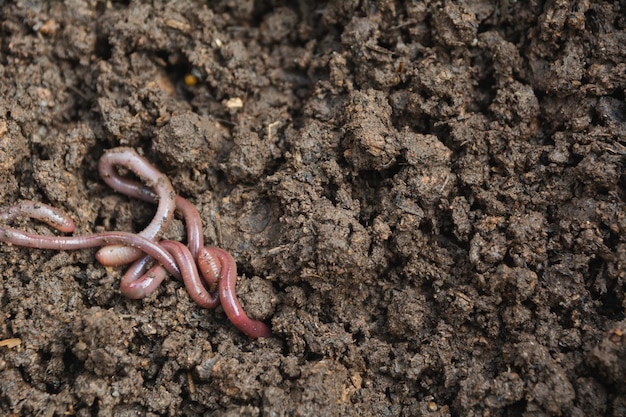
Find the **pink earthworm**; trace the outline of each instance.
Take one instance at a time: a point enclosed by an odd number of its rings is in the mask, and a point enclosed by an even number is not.
[[[177,261],[180,268],[187,291],[195,302],[204,308],[214,308],[221,303],[229,319],[236,327],[249,336],[254,338],[271,336],[271,331],[265,323],[250,319],[241,306],[236,295],[236,262],[227,252],[217,248],[203,247],[203,239],[200,215],[194,205],[182,197],[176,195],[175,202],[176,210],[182,214],[186,224],[189,249],[179,242],[161,240],[160,244],[170,251]],[[131,298],[142,298],[154,291],[163,280],[165,274],[159,266],[152,267],[145,273],[149,260],[147,256],[134,263],[124,276],[120,289],[122,293]],[[115,170],[108,170],[107,183],[118,192],[153,204],[158,202],[159,198],[152,190],[140,183],[119,175]],[[210,290],[219,289],[212,296],[199,279],[194,259],[196,260],[206,283]]]
[[[250,319],[243,309],[236,295],[236,263],[229,253],[221,249],[207,246],[200,249],[197,261],[197,266],[190,251],[184,244],[175,241],[163,240],[158,244],[169,251],[176,261],[181,273],[184,284],[192,299],[200,306],[204,308],[215,308],[221,304],[227,316],[234,326],[251,338],[270,337],[271,333],[270,327],[260,321]],[[125,296],[135,299],[143,298],[155,290],[165,277],[165,270],[158,265],[144,272],[152,258],[146,256],[133,264],[126,273],[122,280],[121,291]],[[205,283],[203,283],[198,273],[199,268]]]
[[[229,253],[221,249],[207,246],[200,249],[197,266],[190,251],[184,244],[175,241],[163,240],[158,244],[170,252],[178,264],[186,290],[198,305],[205,308],[215,308],[221,304],[228,318],[234,326],[251,338],[270,337],[272,333],[270,328],[263,322],[251,319],[247,315],[240,304],[236,295],[236,263]],[[136,261],[127,272],[122,280],[121,291],[129,298],[143,298],[156,289],[166,275],[163,268],[152,267],[147,273],[143,273],[151,259],[145,256],[140,261]],[[201,280],[197,268],[199,268],[206,285]],[[216,285],[218,292],[210,292]]]
[[[197,259],[197,264],[201,274],[210,290],[215,291],[219,285],[222,266],[221,261],[211,254],[209,250],[211,247],[208,246],[200,249]]]
[[[45,204],[29,200],[25,200],[7,208],[0,212],[0,221],[9,222],[21,217],[32,218],[41,221],[62,232],[69,233],[75,231],[75,225],[72,219],[65,213],[55,208]],[[4,238],[0,237],[0,241],[14,244],[17,246],[23,246],[41,248],[42,239],[51,245],[50,237],[30,234],[11,228],[0,229],[0,232]],[[156,284],[152,284],[151,290],[144,289],[144,296],[155,290],[165,276],[165,269],[160,266],[162,278]],[[164,262],[168,263],[172,266],[177,266],[172,260],[163,258]],[[153,261],[152,256],[148,255],[141,259],[147,261]],[[131,267],[126,275],[131,275],[136,272]],[[145,243],[145,239],[139,239],[139,246]],[[154,246],[153,241],[149,241],[148,246]],[[66,245],[68,242],[61,242],[60,245]],[[137,297],[127,294],[131,298],[142,298]],[[137,236],[133,234],[127,234],[131,237]],[[72,241],[78,237],[72,237]],[[143,283],[144,287],[149,284]],[[72,249],[82,249],[79,247]],[[143,263],[139,268],[143,268]],[[154,278],[150,281],[156,281]],[[91,246],[83,246],[86,248]],[[120,233],[126,235],[126,233]]]
[[[227,252],[219,248],[211,247],[202,247],[198,256],[198,264],[201,272],[205,277],[206,281],[212,281],[219,280],[218,289],[220,302],[228,318],[233,324],[237,328],[245,334],[252,338],[266,337],[270,337],[272,333],[269,327],[263,322],[251,319],[247,315],[240,304],[236,295],[236,284],[237,278],[236,267],[236,263],[231,255]],[[214,275],[215,270],[219,270],[219,278]]]
[[[104,246],[113,244],[129,246],[149,255],[162,265],[169,272],[177,278],[181,278],[181,272],[179,267],[173,256],[156,242],[135,234],[126,232],[106,232],[84,236],[47,236],[28,233],[12,228],[0,228],[0,241],[18,246],[31,248],[61,250],[77,250]]]
[[[46,236],[27,233],[16,229],[0,227],[0,241],[19,246],[44,249],[75,250],[104,246],[95,256],[102,265],[120,265],[135,260],[122,279],[120,290],[126,296],[133,299],[142,298],[153,292],[165,278],[166,270],[177,278],[182,279],[187,291],[195,302],[204,308],[214,308],[221,304],[228,318],[237,328],[250,337],[271,337],[271,330],[264,322],[250,319],[241,306],[236,295],[236,264],[232,256],[222,249],[204,246],[201,219],[197,209],[188,200],[176,195],[168,179],[131,148],[118,148],[105,153],[100,162],[100,172],[104,180],[118,192],[158,205],[156,216],[141,234],[121,232],[107,232],[86,236]],[[0,212],[0,221],[9,222],[19,217],[34,218],[44,222],[62,232],[70,233],[74,231],[75,225],[71,218],[59,210],[42,203],[23,201]],[[174,209],[181,213],[186,223],[188,246],[176,241],[156,241],[171,222]],[[146,182],[147,186],[117,174],[115,166],[126,167]],[[153,258],[158,264],[150,268]]]
[[[193,204],[184,198],[177,195],[175,200],[176,206],[176,210],[182,214],[185,221],[187,232],[187,240],[188,248],[194,259],[197,259],[199,251],[204,245],[204,237],[202,229],[202,221],[199,213]]]
[[[184,244],[175,241],[163,240],[158,244],[167,249],[177,262],[181,272],[183,281],[188,292],[193,300],[202,307],[207,308],[215,308],[220,305],[221,299],[220,294],[216,291],[213,295],[205,287],[198,273],[198,268],[191,252]]]
[[[150,255],[145,255],[131,264],[125,273],[120,283],[120,292],[129,299],[141,299],[151,294],[159,286],[166,276],[166,270],[159,264],[150,267],[154,260]]]
[[[155,290],[165,277],[165,269],[177,277],[182,279],[189,294],[198,305],[205,308],[216,308],[220,303],[218,294],[211,295],[206,289],[198,273],[193,255],[187,247],[179,242],[165,240],[157,243],[134,234],[123,232],[106,232],[89,236],[57,237],[31,234],[10,228],[0,228],[0,240],[18,246],[44,249],[73,250],[102,246],[111,243],[119,243],[138,248],[149,255],[135,262],[126,273],[121,284],[121,290],[123,294],[130,298],[136,299],[145,297]],[[5,212],[0,212],[0,219],[7,221],[20,217],[31,217],[45,222],[62,231],[72,231],[73,225],[71,218],[64,213],[49,206],[31,201],[24,201],[8,208]],[[153,267],[139,280],[135,279],[147,266],[154,257],[165,267]]]
[[[75,229],[75,225],[72,219],[63,212],[55,208],[45,204],[36,202],[29,200],[25,200],[0,211],[0,221],[6,222],[10,222],[20,217],[33,218],[43,222],[63,233],[72,233]]]
[[[167,240],[159,241],[160,246],[168,251],[176,261],[181,273],[182,279],[187,291],[193,300],[200,306],[204,308],[216,308],[220,303],[219,295],[216,291],[213,295],[205,287],[202,280],[199,275],[195,261],[189,249],[183,244],[179,242]],[[165,276],[165,269],[159,265],[151,267],[147,272],[145,272],[152,260],[151,256],[146,256],[134,262],[124,275],[120,287],[120,291],[129,298],[136,299],[144,298],[156,289],[163,280]]]
[[[120,285],[120,291],[129,298],[134,299],[144,298],[156,289],[165,278],[165,270],[159,265],[148,268],[152,259],[149,255],[136,260],[126,272]],[[194,205],[183,197],[177,195],[175,199],[176,210],[182,215],[185,221],[187,231],[188,249],[194,261],[197,257],[199,249],[204,245],[204,240],[200,215]],[[110,175],[115,180],[115,190],[123,194],[154,204],[158,203],[158,197],[154,192],[140,183],[121,176],[114,172]],[[200,281],[192,276],[189,282],[194,284],[190,287],[184,279],[188,292],[198,292]],[[206,301],[210,296],[203,294],[198,296],[202,301],[197,303],[210,309],[216,301]],[[181,250],[174,245],[170,243],[169,248],[176,252]],[[187,258],[186,254],[178,255],[182,263]]]
[[[204,244],[204,237],[202,233],[202,222],[199,213],[193,204],[179,195],[175,196],[175,209],[183,216],[186,225],[188,246],[194,258],[196,258],[199,250]],[[115,190],[127,196],[136,198],[156,205],[159,201],[159,197],[152,190],[140,183],[131,179],[126,178],[120,175],[114,170],[110,170],[107,174],[108,184]]]
[[[146,272],[152,258],[148,255],[135,261],[127,271],[124,276],[120,287],[120,291],[129,298],[136,299],[142,298],[154,291],[163,280],[165,276],[165,271],[162,266],[158,265],[152,267]],[[199,249],[203,245],[204,239],[202,233],[201,219],[197,210],[189,201],[177,195],[176,200],[176,209],[183,215],[187,228],[188,249],[184,248],[190,253],[192,262],[195,262]],[[186,254],[179,258],[182,259],[186,258]],[[160,245],[166,241],[161,241]]]
[[[22,247],[59,250],[77,250],[113,244],[120,244],[135,248],[148,255],[132,265],[123,278],[121,288],[124,295],[132,299],[142,298],[153,292],[164,279],[166,270],[176,277],[182,279],[189,294],[196,303],[205,308],[214,308],[221,304],[229,320],[240,330],[251,338],[271,337],[271,330],[265,323],[250,319],[241,306],[236,295],[236,264],[232,256],[222,249],[211,247],[202,247],[199,251],[197,263],[189,249],[180,242],[170,241],[155,242],[133,233],[121,232],[107,232],[85,236],[47,236],[28,233],[12,228],[0,227],[0,241]],[[6,213],[0,212],[0,219],[10,221],[20,216],[37,218],[62,231],[73,229],[67,225],[73,223],[69,217],[60,211],[48,206],[33,202],[25,201],[8,209]],[[153,257],[160,264],[141,275]],[[217,284],[218,291],[212,295],[209,291]],[[204,285],[196,268],[200,268]]]
[[[239,329],[247,335],[254,338],[271,336],[271,330],[265,323],[250,319],[241,306],[236,295],[236,263],[230,254],[218,248],[204,247],[200,215],[194,205],[180,196],[176,196],[175,201],[176,210],[182,214],[186,224],[189,250],[179,242],[165,241],[160,242],[176,259],[180,268],[187,291],[198,305],[208,308],[214,308],[221,303],[228,318]],[[130,298],[142,298],[154,291],[164,278],[164,272],[158,264],[144,273],[150,257],[144,257],[134,263],[124,276],[120,291]],[[110,173],[111,185],[115,190],[128,196],[152,203],[158,202],[158,196],[151,190],[140,183],[122,176],[113,170]],[[199,280],[194,258],[209,291],[218,291],[212,295]]]
[[[99,172],[104,181],[115,190],[124,190],[126,184],[116,172],[116,166],[121,166],[127,168],[147,183],[149,187],[155,190],[158,203],[157,211],[152,221],[139,235],[152,240],[158,239],[170,224],[174,214],[176,194],[168,178],[159,171],[132,148],[120,147],[108,151],[103,154],[99,162]],[[141,257],[141,251],[131,247],[107,246],[98,251],[98,260],[104,265],[115,266],[129,263]]]

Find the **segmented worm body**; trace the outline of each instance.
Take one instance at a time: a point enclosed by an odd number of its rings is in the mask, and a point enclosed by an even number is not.
[[[0,220],[4,223],[8,223],[18,218],[23,217],[32,218],[41,221],[58,230],[64,233],[72,233],[75,229],[75,225],[72,219],[60,210],[45,204],[26,200],[9,207],[0,212]]]
[[[170,224],[173,218],[175,207],[175,198],[176,194],[168,178],[161,173],[144,158],[138,154],[134,149],[122,147],[107,151],[100,159],[98,167],[100,175],[105,182],[114,189],[119,191],[124,189],[125,182],[119,180],[120,176],[116,172],[116,166],[127,168],[144,181],[155,190],[158,203],[157,211],[153,219],[139,235],[151,239],[158,239]],[[102,264],[112,266],[123,265],[136,260],[142,256],[141,251],[127,246],[106,246],[98,251],[98,259]]]
[[[237,279],[236,264],[234,260],[230,254],[222,249],[213,247],[202,247],[198,259],[198,263],[203,275],[205,275],[208,282],[213,282],[218,281],[218,286],[219,298],[225,313],[231,322],[240,330],[247,335],[254,338],[271,336],[271,330],[266,324],[260,321],[250,319],[245,312],[240,304],[236,295],[236,283]]]
[[[32,234],[8,227],[0,227],[0,241],[22,247],[59,250],[73,250],[101,247],[95,257],[102,265],[121,265],[133,262],[122,278],[119,290],[127,297],[133,299],[143,298],[155,291],[166,276],[166,271],[182,280],[188,293],[197,304],[205,308],[214,308],[221,304],[228,318],[237,328],[250,337],[254,338],[271,336],[271,330],[265,323],[249,318],[236,297],[236,263],[230,254],[219,248],[204,246],[201,218],[195,206],[181,196],[176,195],[169,180],[146,160],[130,148],[116,148],[105,153],[99,162],[99,171],[105,182],[122,194],[158,205],[155,216],[148,226],[139,234],[117,231],[100,233],[84,236],[53,236]],[[73,220],[61,211],[45,204],[31,201],[23,201],[0,212],[0,221],[7,223],[21,217],[37,219],[64,233],[72,233],[75,229]],[[179,211],[186,224],[188,246],[179,242],[159,239],[171,222],[174,211]],[[146,182],[147,186],[117,174],[116,166],[127,168]]]
[[[61,250],[75,250],[99,247],[114,244],[126,245],[147,254],[153,258],[169,272],[177,278],[182,277],[177,263],[172,255],[158,243],[133,233],[123,232],[107,232],[83,236],[49,236],[33,234],[12,228],[0,227],[0,242],[4,242],[17,246],[40,249]]]

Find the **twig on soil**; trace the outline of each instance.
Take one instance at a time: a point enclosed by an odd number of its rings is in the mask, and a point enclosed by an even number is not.
[[[8,338],[10,339],[6,339],[0,340],[0,347],[6,347],[10,349],[21,345],[21,339],[17,338]]]

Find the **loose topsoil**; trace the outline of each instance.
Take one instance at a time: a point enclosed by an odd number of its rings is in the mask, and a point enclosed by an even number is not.
[[[29,198],[59,207],[75,218],[79,235],[105,230],[138,231],[150,221],[155,207],[115,193],[97,176],[97,159],[107,149],[123,145],[137,149],[169,176],[176,190],[201,211],[206,239],[234,254],[239,270],[238,294],[250,315],[272,325],[273,338],[250,340],[229,323],[222,310],[203,310],[192,302],[181,283],[171,278],[146,300],[126,300],[118,291],[123,268],[104,268],[93,260],[94,251],[59,252],[0,246],[0,415],[29,416],[626,416],[626,174],[626,3],[622,1],[338,1],[334,2],[229,0],[148,5],[137,2],[78,0],[65,2],[0,2],[0,206]],[[43,234],[56,233],[37,222],[22,220],[15,227]],[[167,237],[184,241],[184,224],[177,219]]]

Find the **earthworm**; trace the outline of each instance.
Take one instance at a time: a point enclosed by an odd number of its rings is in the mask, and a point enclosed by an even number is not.
[[[72,219],[60,210],[45,204],[28,200],[24,200],[1,211],[0,212],[0,220],[6,222],[10,222],[20,217],[33,218],[43,222],[60,231],[66,233],[72,233],[75,229],[75,225]]]
[[[120,287],[120,291],[126,296],[133,299],[139,299],[148,295],[158,287],[165,277],[165,272],[160,265],[153,266],[146,272],[152,257],[148,255],[135,261],[127,271],[122,280]],[[189,252],[193,263],[197,255],[199,249],[203,244],[204,239],[202,233],[201,219],[197,210],[189,201],[177,195],[176,200],[176,209],[183,215],[187,228],[188,249],[184,248]],[[149,195],[150,191],[140,186],[141,190],[148,191],[145,195]],[[181,259],[186,258],[186,254],[179,256]],[[156,202],[156,200],[150,200],[146,199],[146,201]],[[164,243],[166,241],[161,241],[160,244]],[[173,248],[171,244],[168,247]],[[176,251],[179,249],[172,249]]]
[[[220,293],[216,292],[212,295],[206,289],[198,273],[198,269],[195,261],[190,251],[184,244],[174,241],[164,240],[160,242],[161,246],[168,250],[177,262],[181,272],[183,281],[188,292],[193,300],[202,307],[207,308],[216,308],[222,301]],[[222,304],[225,310],[227,308]]]
[[[194,259],[197,259],[200,248],[204,246],[204,238],[202,228],[202,221],[199,213],[193,204],[181,196],[176,196],[175,202],[176,208],[182,215],[185,221],[187,232],[187,242],[188,248]]]
[[[120,292],[129,299],[140,299],[144,298],[153,292],[161,283],[165,279],[166,271],[162,266],[157,264],[148,269],[154,260],[150,255],[146,255],[132,263],[125,273],[120,283]]]
[[[202,223],[200,215],[194,205],[186,199],[177,194],[174,201],[175,208],[183,217],[185,221],[187,232],[188,247],[194,258],[198,256],[198,251],[204,244],[204,238],[202,232]],[[156,205],[159,201],[159,197],[149,188],[138,182],[120,175],[113,169],[107,171],[107,184],[122,194],[139,199]]]
[[[165,271],[159,264],[146,271],[152,259],[149,255],[136,260],[126,272],[120,285],[120,291],[129,298],[134,299],[143,298],[151,293],[158,287],[165,277]],[[177,195],[175,199],[175,208],[184,218],[187,230],[188,250],[191,254],[192,262],[196,259],[199,250],[204,244],[204,240],[200,215],[194,205],[183,197]],[[140,183],[121,176],[113,171],[110,176],[115,182],[117,191],[129,196],[154,204],[158,203],[158,197],[154,192]],[[213,300],[204,289],[198,290],[202,284],[197,276],[197,272],[188,280],[183,279],[189,294],[201,292],[201,295],[197,295],[201,301],[194,300],[203,307],[210,308],[219,304],[219,300]],[[169,243],[166,248],[178,252],[182,251],[176,245]],[[187,253],[177,255],[182,263],[187,257]]]
[[[211,247],[202,247],[198,256],[198,262],[201,273],[209,275],[213,275],[215,269],[219,269],[219,278],[214,276],[204,277],[210,281],[219,279],[218,289],[220,302],[227,316],[232,323],[236,327],[245,334],[252,338],[267,337],[271,337],[271,330],[265,323],[255,320],[249,318],[240,304],[236,295],[236,284],[237,278],[236,267],[236,263],[229,253],[219,248]]]
[[[176,261],[181,273],[182,279],[186,289],[193,300],[200,306],[204,308],[215,308],[220,304],[219,293],[211,294],[207,289],[200,278],[194,258],[187,246],[179,242],[167,240],[159,241],[159,245],[168,251]],[[165,269],[159,265],[151,267],[147,272],[145,272],[152,260],[152,256],[145,256],[139,260],[134,262],[124,275],[120,287],[120,291],[129,298],[136,299],[143,298],[153,292],[163,280],[165,276]]]
[[[46,236],[27,233],[13,228],[0,228],[0,241],[23,247],[60,250],[77,250],[113,244],[121,244],[136,248],[154,258],[170,273],[183,281],[188,292],[194,301],[203,308],[214,308],[221,304],[227,316],[233,325],[251,338],[271,337],[271,330],[265,323],[249,318],[236,297],[236,263],[229,253],[221,249],[213,247],[204,247],[199,250],[198,264],[207,285],[218,282],[218,292],[211,295],[201,282],[192,254],[186,246],[179,242],[165,240],[157,243],[136,234],[124,232],[106,232],[85,236]],[[129,277],[138,275],[146,263],[135,262],[123,279],[122,292],[130,298],[143,298],[157,288],[164,278],[164,273],[153,267],[137,281]]]
[[[227,316],[232,323],[245,334],[254,338],[271,336],[271,331],[265,323],[250,319],[241,306],[236,295],[236,264],[233,258],[227,252],[217,248],[203,247],[203,236],[201,230],[201,220],[196,208],[187,200],[177,195],[176,200],[176,208],[183,216],[186,222],[189,250],[182,243],[170,241],[163,241],[159,243],[172,253],[178,262],[187,291],[198,305],[208,308],[214,308],[221,303]],[[135,263],[144,262],[142,266],[133,264],[124,277],[121,291],[130,298],[142,298],[156,289],[164,277],[164,272],[160,271],[158,266],[152,268],[142,276],[149,258],[145,257]],[[129,196],[137,198],[147,202],[156,203],[157,199],[154,193],[139,183],[123,177],[119,176],[115,179],[120,186],[117,190]],[[217,286],[219,291],[212,296],[199,280],[196,268],[193,262],[194,258],[210,291],[214,291]],[[123,284],[134,279],[137,284],[132,286],[138,292],[130,291],[131,287]]]
[[[200,249],[197,259],[198,268],[210,290],[215,291],[218,285],[222,267],[221,261],[214,256],[209,251],[210,247],[209,246]]]
[[[10,228],[0,228],[0,241],[20,246],[34,248],[64,250],[73,250],[89,248],[111,244],[123,244],[137,248],[148,255],[135,262],[123,277],[121,285],[121,292],[126,296],[134,299],[143,298],[155,290],[165,277],[165,269],[153,267],[147,273],[143,274],[148,262],[154,258],[166,269],[175,276],[182,279],[189,294],[198,305],[205,308],[216,308],[220,303],[218,294],[212,295],[206,290],[199,276],[193,255],[187,247],[179,242],[165,240],[157,243],[134,234],[123,232],[107,232],[86,236],[60,237],[37,235]],[[20,217],[31,217],[45,222],[62,231],[68,229],[67,224],[72,221],[67,215],[49,206],[40,204],[30,201],[24,201],[19,204],[8,208],[6,212],[0,212],[0,219],[7,221]]]
[[[28,233],[16,229],[0,227],[0,241],[18,246],[31,248],[61,250],[77,250],[97,247],[109,245],[125,245],[137,249],[140,253],[144,252],[152,257],[164,267],[169,272],[177,278],[181,278],[181,272],[173,256],[156,242],[136,234],[125,232],[106,232],[84,236],[47,236]]]
[[[74,222],[70,217],[61,211],[46,204],[26,200],[0,211],[0,221],[9,222],[21,217],[31,218],[41,221],[62,232],[70,233],[75,230]],[[122,293],[127,297],[133,299],[144,298],[155,290],[165,278],[166,270],[160,265],[154,266],[146,274],[144,271],[149,263],[154,260],[153,256],[147,255],[137,261],[128,269],[123,278],[120,287]],[[45,248],[44,245],[50,245],[52,249],[79,249],[97,246],[101,246],[98,240],[83,245],[74,237],[64,241],[51,241],[45,236],[27,234],[16,229],[8,228],[0,231],[0,240],[17,245],[30,247]],[[131,245],[140,247],[147,242],[140,238],[137,242],[134,234],[128,234],[131,239]],[[165,263],[169,263],[172,268],[177,266],[176,261],[166,257],[158,259]],[[109,240],[116,235],[106,234],[96,235]],[[148,241],[147,246],[154,247],[154,242]],[[192,211],[185,207],[188,217]],[[119,231],[118,236],[125,233]],[[141,251],[148,253],[146,248]],[[172,270],[175,276],[176,271]],[[196,227],[200,223],[196,222]]]
[[[95,256],[102,265],[119,265],[135,261],[125,274],[120,285],[120,290],[125,296],[135,299],[145,297],[155,290],[165,278],[166,270],[176,277],[182,279],[187,291],[195,302],[204,308],[214,308],[221,304],[228,318],[237,328],[250,337],[254,338],[271,336],[271,330],[264,322],[250,319],[241,306],[236,295],[236,264],[232,256],[222,249],[204,246],[201,218],[196,208],[188,200],[176,195],[168,179],[131,148],[118,148],[105,153],[98,166],[103,179],[115,190],[131,197],[158,204],[157,213],[147,228],[139,234],[123,232],[107,232],[86,236],[46,236],[27,233],[13,228],[0,227],[0,241],[19,246],[44,249],[73,250],[103,246]],[[74,231],[75,225],[71,218],[59,210],[47,205],[30,201],[23,201],[0,212],[0,221],[9,222],[20,216],[34,218],[44,222],[62,232],[70,233]],[[174,209],[179,211],[186,222],[188,246],[178,242],[167,240],[156,242],[171,221]],[[148,187],[138,182],[119,175],[115,169],[118,165],[128,168],[147,183]],[[157,261],[157,265],[149,267],[153,259]]]
[[[117,165],[127,168],[147,183],[149,187],[154,189],[156,193],[155,199],[158,203],[156,214],[150,223],[139,235],[152,240],[158,239],[171,223],[175,208],[175,198],[176,194],[168,178],[159,171],[132,148],[120,147],[105,152],[100,159],[98,167],[100,175],[107,184],[116,191],[124,192],[127,185],[126,181],[121,181],[115,170]],[[102,265],[114,266],[126,264],[138,259],[142,255],[141,251],[131,247],[107,246],[98,251],[97,258]]]

